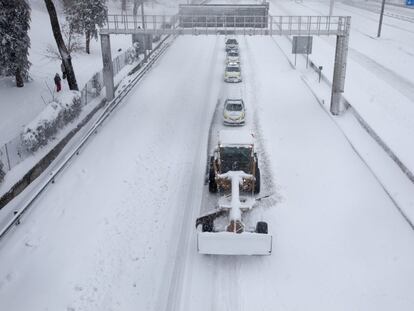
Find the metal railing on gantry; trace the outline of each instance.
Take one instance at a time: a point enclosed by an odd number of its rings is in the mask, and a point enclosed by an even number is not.
[[[125,15],[108,15],[106,25],[100,29],[100,34],[150,34],[154,35],[207,34],[274,35],[326,35],[349,36],[350,17],[346,16],[275,16],[267,15],[256,16],[200,15],[178,15],[147,15],[142,18],[141,16]]]

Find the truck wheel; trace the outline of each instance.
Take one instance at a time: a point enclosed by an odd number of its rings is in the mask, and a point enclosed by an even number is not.
[[[210,160],[209,177],[209,192],[212,193],[217,193],[218,189],[217,184],[215,178],[215,174],[214,167],[213,163],[214,159],[212,156]]]
[[[260,170],[257,166],[256,168],[256,174],[255,178],[256,178],[254,185],[254,194],[256,194],[260,193],[261,180],[260,171]]]
[[[207,221],[209,222],[204,222],[202,225],[202,232],[212,232],[214,227],[214,225],[213,221]]]
[[[268,234],[268,224],[266,222],[260,221],[258,223],[257,221],[256,229],[256,233],[263,234]]]

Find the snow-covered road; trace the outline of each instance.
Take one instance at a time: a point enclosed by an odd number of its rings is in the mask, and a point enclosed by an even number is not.
[[[265,257],[223,257],[198,255],[196,251],[194,221],[199,213],[203,195],[208,133],[218,98],[223,96],[224,42],[223,37],[203,36],[178,38],[153,70],[128,97],[125,103],[110,119],[79,157],[43,196],[19,226],[0,245],[0,301],[2,310],[221,310],[412,310],[414,306],[412,291],[414,287],[414,234],[369,170],[359,158],[330,118],[320,106],[272,39],[267,37],[239,37],[244,81],[240,86],[248,108],[250,126],[256,130],[270,163],[277,193],[275,206],[260,209],[251,216],[266,219],[275,238],[272,255]]]
[[[215,60],[222,47],[221,39],[214,37],[183,37],[178,39],[156,67],[129,97],[126,104],[117,112],[78,158],[37,203],[20,226],[0,247],[0,298],[2,310],[137,310],[155,310],[169,288],[169,276],[173,267],[183,221],[195,206],[202,190],[209,124],[217,99],[213,94],[217,94],[222,75],[222,63]]]
[[[414,301],[410,293],[414,285],[414,251],[411,246],[414,241],[414,234],[369,170],[357,156],[331,120],[314,100],[296,72],[289,66],[280,50],[270,38],[257,38],[242,39],[241,49],[246,89],[246,101],[253,103],[260,122],[259,128],[272,165],[279,201],[275,207],[262,210],[258,216],[269,222],[271,232],[276,238],[271,257],[229,257],[199,256],[191,249],[187,252],[186,275],[179,310],[394,310],[412,310]]]

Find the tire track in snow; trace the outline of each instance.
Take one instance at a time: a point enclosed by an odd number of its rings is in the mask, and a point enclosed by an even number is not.
[[[262,183],[261,196],[271,196],[258,204],[265,207],[273,207],[280,199],[277,194],[277,190],[274,182],[274,178],[272,172],[271,162],[265,147],[265,141],[260,123],[257,103],[258,101],[256,93],[260,90],[260,86],[256,82],[252,68],[255,68],[255,63],[249,47],[248,41],[245,36],[244,39],[245,53],[247,57],[244,62],[247,66],[247,76],[250,82],[245,84],[245,92],[249,99],[253,112],[253,127],[255,135],[256,149],[259,156],[259,163],[261,174]]]
[[[195,238],[194,245],[190,245],[192,254],[191,260],[187,261],[185,287],[187,294],[183,299],[192,299],[185,303],[185,307],[179,310],[193,310],[196,304],[200,310],[217,311],[223,311],[244,310],[244,303],[249,300],[249,293],[244,293],[240,282],[246,282],[244,275],[244,267],[256,270],[255,264],[263,265],[264,261],[259,257],[199,255],[195,253]],[[271,197],[258,202],[258,207],[247,218],[249,223],[253,220],[262,219],[262,208],[273,206],[277,201],[274,194],[274,184],[267,156],[263,146],[263,140],[260,127],[255,105],[256,98],[250,93],[255,91],[256,86],[250,78],[249,70],[243,70],[249,67],[248,59],[243,60],[243,55],[250,53],[244,47],[241,36],[239,38],[241,49],[243,83],[231,84],[222,82],[218,96],[218,100],[213,114],[209,133],[208,144],[209,156],[217,141],[218,130],[230,128],[222,125],[222,102],[228,97],[241,96],[245,101],[247,110],[246,119],[246,124],[243,128],[251,128],[255,134],[256,146],[259,157],[259,164],[262,170],[262,195],[270,193]],[[217,196],[209,194],[207,185],[203,186],[203,199],[201,203],[201,210],[205,211],[217,205]],[[266,275],[260,270],[259,278],[261,283],[266,283]],[[264,292],[262,299],[266,300]],[[223,56],[225,55],[223,46]]]
[[[254,64],[250,65],[251,59],[250,51],[247,42],[246,37],[243,37],[243,44],[238,36],[240,50],[242,74],[243,81],[238,85],[241,95],[245,102],[249,115],[245,127],[250,126],[255,136],[255,146],[259,159],[259,165],[261,169],[261,192],[260,196],[270,196],[267,198],[257,202],[257,206],[248,215],[249,223],[255,222],[259,220],[263,220],[263,208],[272,207],[281,199],[277,196],[269,159],[264,144],[264,140],[258,116],[257,100],[255,92],[259,89],[254,79],[251,68]],[[243,268],[246,265],[254,264],[262,265],[264,262],[262,258],[254,256],[209,256],[214,260],[213,283],[214,290],[211,294],[211,303],[210,310],[215,311],[223,311],[244,310],[244,306],[243,302],[246,298],[241,287]],[[216,118],[212,120],[217,124],[212,125],[212,128],[224,128],[220,114],[220,107],[218,104],[215,114]],[[264,274],[259,274],[263,284],[266,282]],[[227,88],[229,94],[229,90],[234,87],[230,84]],[[208,190],[205,190],[207,196],[209,196]],[[243,56],[247,54],[247,58]]]
[[[159,299],[160,303],[157,310],[164,310],[168,311],[181,310],[183,282],[185,275],[188,270],[187,266],[191,267],[191,257],[187,254],[194,251],[194,245],[190,245],[190,240],[194,240],[195,233],[193,221],[199,214],[199,208],[195,207],[201,205],[203,183],[197,184],[197,176],[203,171],[205,152],[196,154],[191,170],[192,174],[188,179],[188,184],[189,188],[187,197],[185,201],[185,209],[181,223],[181,229],[174,254],[175,258],[172,264],[173,267],[171,277],[167,280],[166,285],[168,288],[166,302],[162,292]],[[210,80],[214,78],[214,70],[218,55],[218,38],[217,36],[213,49],[214,53],[211,58],[210,62],[211,64],[209,74]],[[208,131],[201,126],[199,128],[199,139],[195,150],[203,150],[202,146],[205,141],[207,141]],[[206,97],[204,105],[204,113],[199,115],[202,119],[207,113],[210,106],[213,92],[206,92]],[[203,124],[200,119],[198,124]],[[213,87],[212,83],[209,88]],[[199,193],[201,195],[195,195]]]

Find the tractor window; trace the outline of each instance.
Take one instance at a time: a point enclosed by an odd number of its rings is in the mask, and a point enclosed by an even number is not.
[[[221,173],[225,173],[232,170],[234,171],[241,170],[249,174],[251,169],[250,164],[252,148],[248,147],[221,147],[220,150],[221,169]]]

